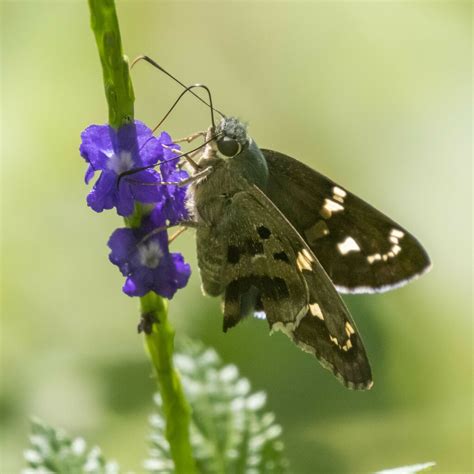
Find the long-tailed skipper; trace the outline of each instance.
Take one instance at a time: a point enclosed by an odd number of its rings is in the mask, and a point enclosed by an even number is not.
[[[398,224],[341,186],[296,160],[279,152],[259,148],[238,118],[224,116],[219,124],[208,129],[202,154],[196,162],[186,156],[194,169],[188,194],[196,234],[197,252],[203,291],[210,296],[223,296],[224,332],[255,312],[264,313],[271,331],[282,331],[300,348],[312,354],[347,387],[353,389],[369,389],[372,385],[371,370],[361,338],[347,308],[338,293],[369,293],[386,291],[403,285],[427,271],[430,266],[429,257],[415,237]]]

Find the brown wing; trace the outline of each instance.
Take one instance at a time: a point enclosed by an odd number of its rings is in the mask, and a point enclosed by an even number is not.
[[[360,293],[383,292],[403,285],[429,270],[431,264],[428,255],[417,239],[401,226],[341,186],[296,160],[278,152],[263,149],[262,151],[267,161],[270,177],[266,194],[303,237],[339,291],[343,293]]]
[[[270,329],[282,331],[302,349],[315,355],[323,366],[331,370],[348,388],[365,389],[372,385],[370,366],[360,337],[347,309],[324,270],[306,243],[283,215],[257,187],[250,187],[232,196],[218,229],[209,230],[208,241],[221,240],[213,231],[226,236],[225,245],[208,257],[214,262],[220,261],[220,283],[216,281],[215,274],[202,269],[209,268],[206,256],[200,255],[201,274],[205,288],[213,288],[216,294],[217,284],[224,293],[224,331],[236,324],[246,315],[256,310],[265,312]]]

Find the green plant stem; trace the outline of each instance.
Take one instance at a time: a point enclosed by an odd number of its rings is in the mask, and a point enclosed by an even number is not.
[[[109,124],[115,128],[133,121],[134,113],[134,95],[127,58],[123,55],[120,31],[115,6],[114,0],[89,0],[89,6],[91,14],[91,27],[95,36],[103,71],[103,78],[109,113]]]
[[[175,333],[168,320],[166,301],[154,293],[150,292],[141,299],[142,314],[146,315],[153,313],[154,318],[157,322],[153,324],[151,333],[145,335],[145,341],[152,361],[156,371],[163,403],[163,410],[166,421],[166,436],[171,448],[171,452],[175,465],[176,473],[195,473],[195,464],[191,454],[191,447],[189,443],[189,428],[191,417],[191,409],[185,397],[179,376],[173,364],[174,337]]]
[[[163,401],[163,408],[166,421],[166,433],[177,474],[193,474],[196,470],[189,435],[189,427],[191,415],[191,409],[184,395],[178,372],[173,366],[174,331],[168,320],[166,300],[151,292],[141,298],[142,315],[152,316],[154,320],[151,333],[145,335],[146,345],[157,376],[158,384]],[[91,26],[95,36],[103,71],[103,78],[109,113],[109,124],[115,129],[134,120],[134,94],[127,59],[123,54],[119,27],[114,0],[88,0],[91,14]],[[134,227],[140,224],[141,217],[146,214],[146,209],[142,206],[137,205],[134,214],[125,220],[128,227]]]

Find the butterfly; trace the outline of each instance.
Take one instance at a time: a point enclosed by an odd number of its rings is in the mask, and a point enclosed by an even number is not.
[[[246,126],[236,118],[226,116],[217,127],[208,129],[205,148],[188,191],[191,212],[196,230],[197,255],[204,294],[223,297],[224,331],[230,329],[251,313],[264,314],[271,331],[282,331],[300,348],[312,354],[349,389],[369,389],[372,385],[371,369],[361,338],[348,310],[338,293],[363,293],[382,292],[401,286],[426,272],[430,266],[429,257],[415,237],[398,224],[344,188],[295,159],[275,151],[259,148],[247,132]]]
[[[196,85],[187,87],[148,57],[142,57],[186,88],[165,117],[165,119],[184,94],[195,87],[205,88],[209,95],[209,103],[195,96],[211,108],[212,124],[207,131],[193,136],[205,135],[205,143],[193,151],[203,151],[196,163],[187,154],[183,154],[193,169],[187,193],[192,221],[184,224],[196,229],[197,256],[204,294],[223,298],[223,328],[225,332],[251,314],[265,316],[271,332],[281,331],[303,350],[312,354],[349,389],[369,389],[373,385],[370,364],[361,338],[354,322],[339,293],[367,293],[382,292],[402,286],[429,270],[431,264],[427,253],[414,236],[397,223],[340,185],[293,158],[279,152],[260,148],[248,133],[246,125],[236,118],[226,116],[213,107],[211,94],[206,86]],[[213,110],[223,116],[219,124],[215,125]]]

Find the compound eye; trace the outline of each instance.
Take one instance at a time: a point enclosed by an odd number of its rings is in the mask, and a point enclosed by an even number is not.
[[[240,143],[236,140],[230,137],[225,136],[217,140],[217,145],[219,152],[223,155],[227,157],[232,157],[236,155],[241,151],[241,147]]]

